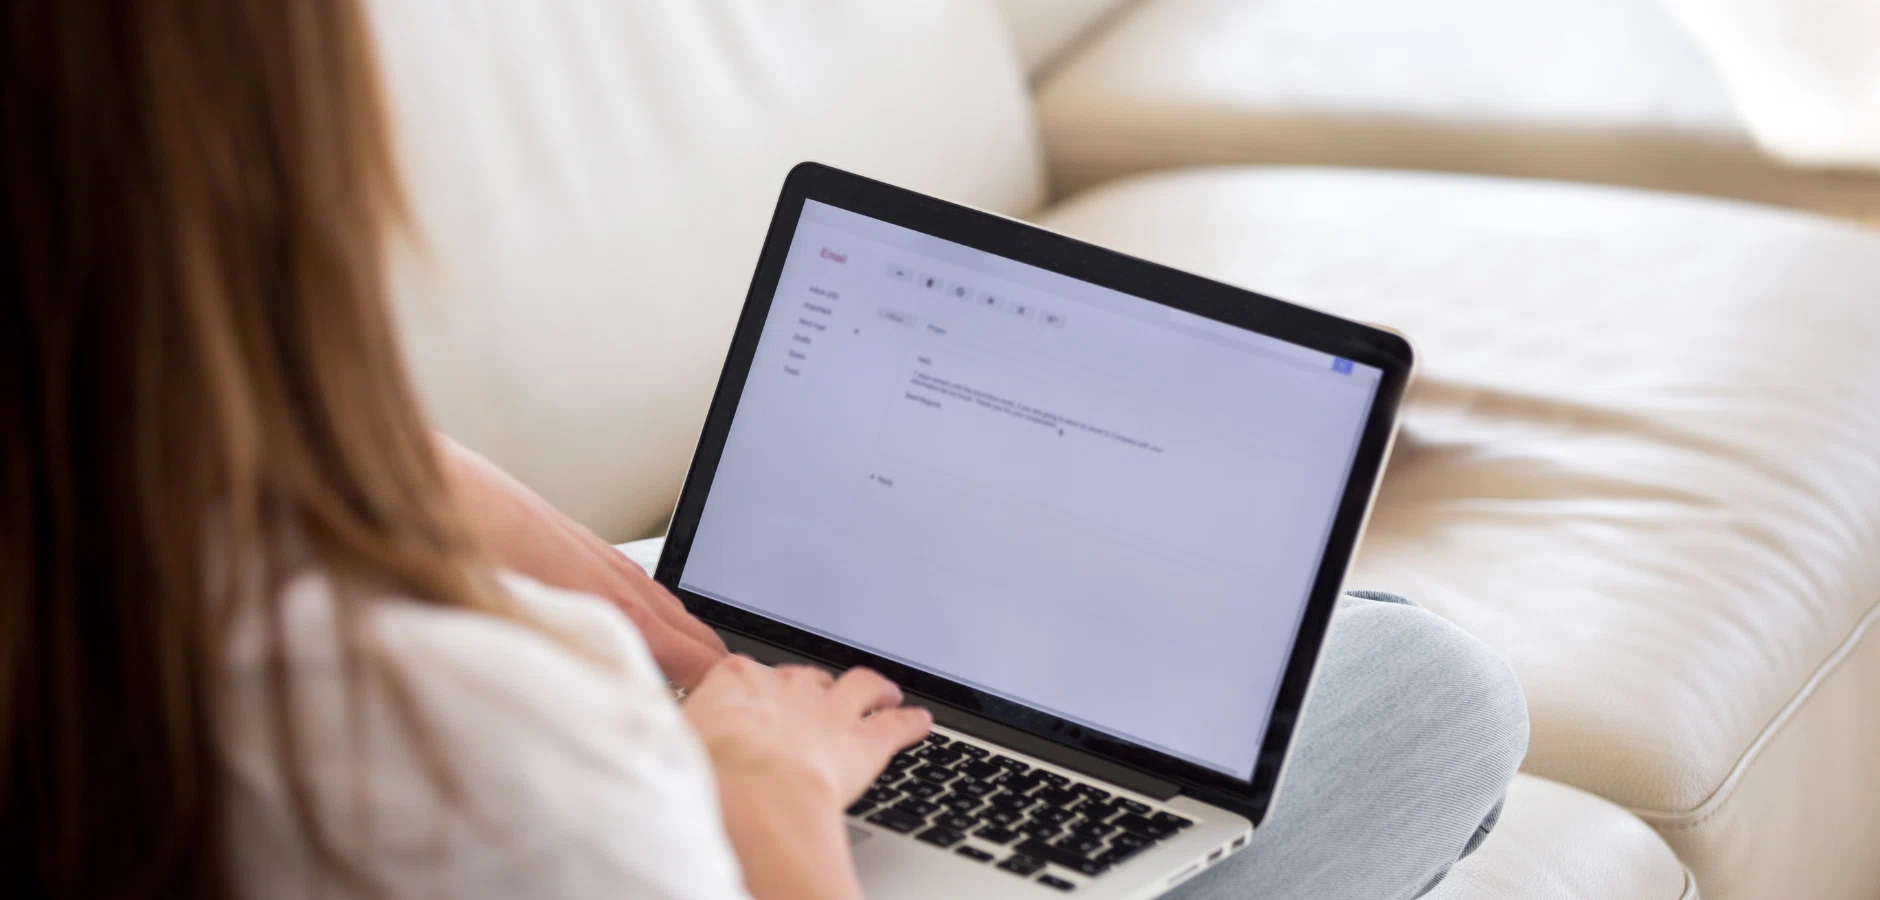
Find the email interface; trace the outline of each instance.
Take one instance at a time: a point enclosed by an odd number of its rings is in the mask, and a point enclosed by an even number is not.
[[[1239,778],[1249,778],[1380,377],[1379,370],[814,201],[805,203],[681,578],[681,587]]]

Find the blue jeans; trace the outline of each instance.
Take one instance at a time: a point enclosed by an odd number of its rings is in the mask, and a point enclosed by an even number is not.
[[[1507,664],[1481,643],[1435,615],[1393,595],[1359,592],[1345,596],[1334,617],[1276,803],[1247,848],[1167,895],[1184,900],[1408,900],[1427,893],[1489,834],[1500,814],[1502,799],[1528,747],[1528,721],[1524,695]]]

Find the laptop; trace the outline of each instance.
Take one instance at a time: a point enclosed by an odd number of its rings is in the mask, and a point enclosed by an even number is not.
[[[878,669],[936,715],[934,734],[898,755],[848,813],[855,860],[868,896],[894,898],[1154,897],[1241,851],[1272,806],[1321,644],[1393,438],[1413,351],[1400,336],[817,164],[802,163],[787,177],[655,575],[734,649],[767,662]]]

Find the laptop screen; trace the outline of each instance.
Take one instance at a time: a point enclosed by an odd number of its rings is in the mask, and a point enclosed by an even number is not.
[[[806,201],[679,580],[680,587],[1238,778],[1249,778],[1381,376],[1380,370],[811,200]]]

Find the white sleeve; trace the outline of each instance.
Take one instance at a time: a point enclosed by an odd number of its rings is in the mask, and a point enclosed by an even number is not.
[[[547,624],[588,648],[593,661],[534,630],[481,615],[400,602],[375,610],[371,627],[407,685],[415,707],[462,798],[456,806],[443,801],[426,776],[427,763],[417,743],[395,724],[384,689],[368,688],[363,756],[342,712],[342,692],[322,654],[297,652],[295,666],[312,786],[343,841],[341,850],[393,897],[485,898],[670,898],[674,900],[747,900],[738,866],[724,833],[709,765],[638,635],[624,617],[598,599],[553,590],[507,575],[504,583]],[[246,820],[280,834],[236,839],[285,864],[272,871],[319,880],[282,824],[279,774],[268,770],[267,758],[250,755],[248,779],[235,779],[261,814]],[[366,797],[364,819],[349,818],[347,797]],[[295,645],[310,632],[289,616]],[[285,895],[267,888],[248,894]],[[356,833],[350,822],[370,823]]]

